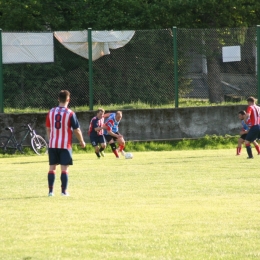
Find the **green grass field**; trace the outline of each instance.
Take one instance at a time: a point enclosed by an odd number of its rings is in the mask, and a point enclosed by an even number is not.
[[[74,164],[70,169],[69,190],[71,197],[60,197],[60,170],[56,176],[55,197],[48,197],[47,181],[48,161],[46,156],[29,155],[25,156],[0,157],[1,176],[0,191],[1,216],[0,221],[0,259],[9,260],[27,260],[32,259],[55,260],[62,259],[70,260],[93,259],[110,260],[127,259],[132,260],[205,259],[242,259],[260,259],[260,156],[248,161],[245,148],[240,156],[235,156],[235,149],[146,152],[134,152],[134,159],[130,160],[122,159],[116,160],[111,152],[104,158],[97,160],[94,153],[74,154]]]

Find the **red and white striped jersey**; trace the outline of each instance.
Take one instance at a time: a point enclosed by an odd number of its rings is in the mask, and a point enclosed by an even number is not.
[[[246,113],[250,115],[251,126],[252,126],[260,124],[260,107],[256,105],[250,105],[252,106],[248,106],[247,109]]]
[[[72,141],[73,129],[75,129],[79,128],[79,123],[76,116],[74,112],[68,108],[62,107],[56,107],[51,109],[47,115],[46,120],[46,127],[50,129],[50,133],[49,148],[54,148],[71,149],[72,147]]]

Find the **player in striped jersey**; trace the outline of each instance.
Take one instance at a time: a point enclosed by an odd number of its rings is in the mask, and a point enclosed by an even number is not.
[[[69,103],[70,99],[70,92],[66,90],[61,90],[58,97],[59,106],[52,108],[48,113],[46,117],[46,127],[47,133],[49,140],[49,147],[48,151],[49,159],[48,186],[49,184],[49,196],[54,196],[53,189],[55,179],[56,167],[59,163],[61,166],[61,196],[69,196],[67,191],[68,181],[68,171],[69,165],[73,165],[72,154],[72,138],[74,133],[76,137],[79,141],[82,148],[84,148],[85,144],[80,127],[78,120],[75,113],[67,107]]]
[[[103,114],[105,113],[104,109],[100,108],[97,111],[97,112],[96,116],[91,119],[89,127],[88,134],[90,138],[90,141],[95,150],[95,153],[100,160],[102,154],[103,158],[104,156],[104,152],[103,152],[106,147],[106,142],[103,133],[104,116],[105,117],[109,115],[110,114]],[[100,144],[100,148],[99,146]]]
[[[240,111],[239,110],[238,116],[241,121],[242,127],[241,131],[240,132],[240,138],[238,140],[237,152],[236,155],[240,155],[241,154],[242,144],[245,142],[246,136],[251,126],[251,123],[249,118],[248,117],[246,124],[244,120],[246,113],[246,111],[242,111],[244,110]],[[255,139],[253,142],[253,143],[257,151],[258,155],[260,154],[260,148]]]
[[[248,159],[252,159],[253,157],[252,150],[250,144],[252,142],[258,138],[260,131],[260,107],[255,104],[255,98],[251,97],[250,96],[247,100],[248,104],[244,120],[245,124],[249,118],[250,119],[251,125],[251,126],[247,134],[245,141],[245,143],[248,155]]]

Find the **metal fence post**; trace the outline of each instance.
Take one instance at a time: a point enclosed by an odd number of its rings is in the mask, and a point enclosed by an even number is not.
[[[0,29],[0,113],[3,113],[4,112],[4,108],[3,101],[4,103],[3,90],[3,67],[2,50],[2,29]]]
[[[177,27],[173,27],[173,46],[174,62],[174,83],[175,89],[174,87],[175,93],[175,107],[177,108],[179,104],[178,105],[179,100],[178,99],[178,64],[177,41]]]
[[[92,29],[90,28],[88,28],[88,47],[89,65],[89,109],[92,110],[93,110],[93,75],[92,58]]]
[[[257,91],[258,105],[260,101],[260,25],[257,25],[257,55],[256,59],[257,59],[256,69],[257,71],[256,70],[257,76]]]

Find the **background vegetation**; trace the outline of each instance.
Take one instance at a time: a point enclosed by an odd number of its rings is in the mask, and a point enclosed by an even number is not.
[[[173,1],[163,0],[159,1],[153,0],[142,1],[136,0],[113,1],[103,0],[98,1],[88,0],[62,1],[58,0],[54,2],[49,0],[37,1],[20,1],[8,0],[0,2],[0,27],[4,32],[11,31],[20,32],[25,31],[34,32],[84,30],[88,28],[95,30],[134,30],[139,31],[125,47],[117,50],[117,54],[111,53],[110,57],[95,61],[94,69],[95,97],[94,103],[106,105],[120,101],[127,103],[140,99],[144,103],[148,102],[155,105],[168,103],[173,105],[174,99],[174,89],[172,43],[172,27],[197,29],[198,28],[242,28],[230,38],[231,30],[215,32],[215,30],[203,32],[207,50],[195,50],[200,54],[206,53],[208,68],[208,88],[210,103],[219,103],[223,101],[224,96],[221,91],[220,70],[218,63],[219,50],[223,44],[251,44],[255,39],[254,29],[250,31],[245,28],[257,26],[260,16],[260,1],[252,0],[223,1],[207,0],[184,1],[178,0]],[[51,107],[56,96],[56,89],[69,87],[73,95],[72,103],[84,106],[88,101],[88,64],[86,60],[70,52],[55,40],[55,64],[18,64],[4,65],[4,91],[5,107],[16,108],[38,107],[42,108]],[[189,62],[182,57],[178,61],[183,70],[179,69],[179,93],[180,97],[191,91],[191,81],[187,76],[186,68]],[[201,38],[194,30],[194,35],[184,31],[185,41],[195,46],[192,41],[198,37],[201,44]],[[250,60],[251,68],[255,69],[254,60]],[[252,45],[247,48],[251,53]],[[122,66],[114,67],[120,62]],[[182,52],[190,51],[183,48]],[[202,47],[198,44],[197,49]],[[158,30],[151,33],[154,29]]]
[[[83,30],[89,28],[96,30],[136,30],[159,29],[171,28],[175,26],[183,28],[199,28],[248,27],[255,26],[259,23],[260,15],[260,2],[256,0],[224,0],[220,1],[216,0],[175,0],[171,1],[167,0],[146,0],[142,1],[136,0],[102,0],[98,1],[92,0],[77,0],[73,1],[63,0],[43,0],[39,1],[27,0],[20,1],[12,0],[0,1],[0,27],[5,31],[16,31],[77,30]]]
[[[225,149],[236,148],[239,136],[232,136],[228,135],[224,136],[220,136],[214,135],[210,136],[206,135],[205,137],[197,139],[189,139],[166,141],[154,142],[150,141],[150,142],[145,141],[141,142],[130,142],[132,141],[127,142],[125,151],[131,152],[156,151],[173,151],[186,150],[219,149]],[[24,155],[21,155],[18,151],[15,155],[11,154],[4,154],[0,150],[0,157],[6,158],[6,157],[35,155],[33,151],[30,147],[24,147]],[[88,143],[84,149],[75,144],[73,146],[73,153],[94,153],[93,147]],[[111,148],[107,146],[106,153],[111,153]]]

